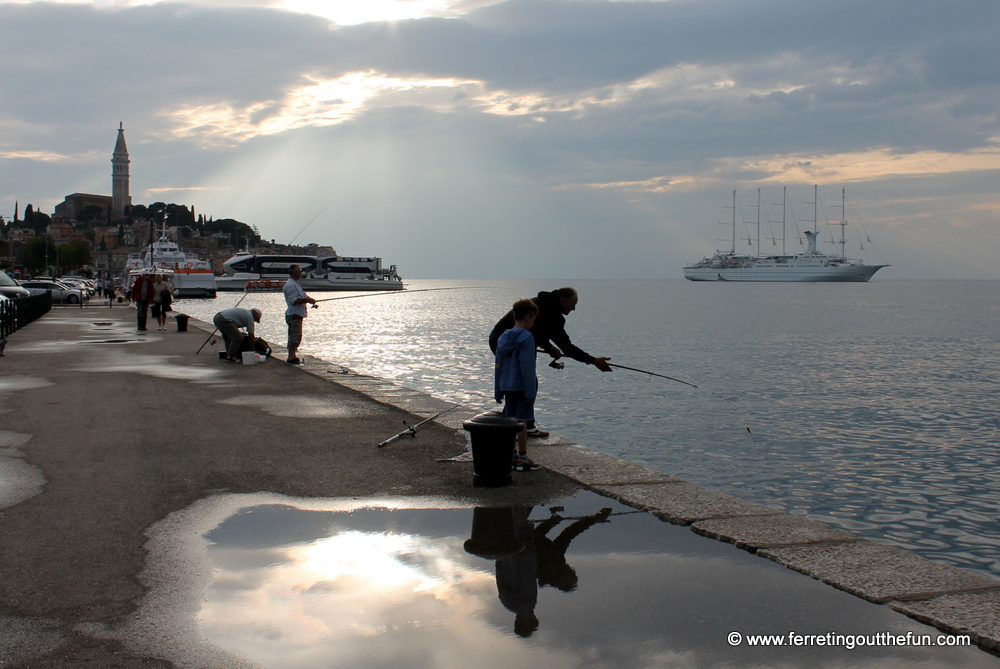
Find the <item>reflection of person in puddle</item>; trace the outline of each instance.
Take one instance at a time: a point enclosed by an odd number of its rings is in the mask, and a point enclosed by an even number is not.
[[[575,570],[568,564],[565,554],[572,540],[597,523],[609,522],[608,518],[612,508],[605,508],[595,514],[577,519],[560,533],[556,539],[550,539],[545,535],[565,519],[559,515],[564,507],[555,506],[550,509],[550,517],[537,525],[534,529],[534,543],[537,554],[537,579],[540,586],[553,586],[564,592],[569,592],[576,589],[578,580]]]
[[[558,506],[550,508],[550,517],[534,527],[528,519],[533,507],[519,507],[514,509],[517,535],[525,542],[525,548],[519,553],[501,558],[496,561],[497,586],[501,603],[515,615],[514,631],[518,636],[529,637],[540,625],[534,610],[537,600],[537,586],[554,586],[564,592],[570,592],[576,588],[578,580],[575,570],[567,563],[565,554],[572,540],[596,523],[607,522],[612,508],[605,508],[595,514],[578,519],[562,531],[556,539],[549,539],[546,534],[566,519],[558,515],[564,508]]]
[[[519,636],[528,638],[537,628],[539,623],[534,611],[537,600],[537,586],[536,582],[537,566],[533,527],[528,518],[532,507],[518,507],[513,510],[515,522],[515,531],[526,546],[518,553],[496,559],[496,576],[499,598],[504,607],[515,614],[514,632]]]

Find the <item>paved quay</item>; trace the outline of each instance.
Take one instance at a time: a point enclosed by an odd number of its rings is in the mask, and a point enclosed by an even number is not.
[[[556,438],[529,444],[543,470],[516,474],[513,486],[494,489],[472,488],[470,464],[438,462],[465,450],[462,408],[420,427],[417,435],[380,450],[375,444],[452,405],[432,397],[310,357],[301,369],[273,360],[252,367],[220,361],[211,345],[196,355],[211,326],[193,321],[187,332],[165,331],[136,332],[131,308],[58,308],[10,337],[0,374],[0,668],[262,666],[213,649],[199,634],[196,621],[205,575],[195,563],[163,553],[159,532],[185,533],[182,519],[211,500],[260,495],[307,500],[373,500],[382,505],[408,500],[457,508],[551,505],[578,495],[597,495],[658,517],[665,541],[683,542],[685,557],[704,563],[686,586],[712,601],[677,600],[668,606],[682,619],[686,608],[711,607],[693,652],[707,652],[729,666],[782,666],[920,664],[925,667],[1000,665],[1000,580],[930,561],[825,525],[712,491],[665,474]],[[811,617],[823,632],[848,627],[848,616],[896,630],[970,635],[979,648],[930,648],[875,650],[811,649],[824,654],[803,659],[780,649],[733,648],[726,640],[728,609],[742,609],[762,633],[781,634],[810,628]],[[779,604],[755,608],[754,574],[764,574]],[[154,590],[169,604],[156,609],[147,605]],[[188,581],[184,598],[163,596],[164,580],[175,596]]]

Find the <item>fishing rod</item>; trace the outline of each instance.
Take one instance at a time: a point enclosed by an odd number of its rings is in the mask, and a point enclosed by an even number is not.
[[[464,405],[465,404],[456,404],[456,405],[438,413],[412,426],[409,426],[404,430],[378,444],[377,447],[381,448],[388,445],[404,436],[408,435],[415,438],[416,436],[416,428],[436,419],[445,414]],[[406,425],[405,419],[402,424]]]
[[[291,246],[294,242],[311,224],[313,222],[326,210],[324,208],[312,218],[299,232],[288,244],[287,246]]]
[[[646,374],[675,381],[697,389],[698,386],[688,382],[668,376],[636,368],[609,363],[610,366]],[[739,413],[737,405],[730,400],[712,391],[708,391],[711,395],[728,403]],[[749,425],[745,425],[746,430],[751,437],[753,443],[756,445],[756,441]]]
[[[609,366],[645,374],[670,380],[698,389],[698,386],[689,382],[669,376],[637,368],[611,363],[607,363]],[[728,399],[712,391],[707,391],[713,396],[731,405],[739,414],[739,409],[735,403]],[[756,446],[756,440],[749,426],[744,425],[753,442]],[[560,363],[550,363],[554,367]]]
[[[477,289],[481,287],[444,287],[440,288],[434,288],[402,291],[400,290],[386,291],[366,293],[355,295],[327,298],[316,300],[316,303],[328,301],[370,297],[397,294],[409,294],[423,292],[463,289]]]
[[[694,384],[672,377],[661,374],[622,365],[611,363],[607,363],[609,366],[633,371],[674,381],[694,388],[698,388],[698,386]]]

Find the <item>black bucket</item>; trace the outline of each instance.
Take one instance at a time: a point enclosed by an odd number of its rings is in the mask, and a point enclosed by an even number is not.
[[[183,332],[187,331],[189,315],[177,313],[175,316],[177,323],[177,332]]]
[[[517,435],[524,426],[521,421],[494,411],[482,413],[463,423],[463,428],[470,433],[473,462],[473,485],[477,487],[497,487],[509,485],[512,481],[512,461]]]

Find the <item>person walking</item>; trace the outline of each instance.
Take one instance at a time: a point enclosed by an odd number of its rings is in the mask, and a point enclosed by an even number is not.
[[[540,292],[531,301],[537,305],[539,312],[530,331],[534,337],[535,345],[545,351],[555,360],[565,356],[595,367],[604,372],[612,372],[609,362],[610,357],[594,357],[573,344],[565,330],[566,316],[576,309],[578,298],[577,291],[569,286],[550,292]],[[514,326],[515,318],[513,309],[497,322],[489,336],[489,344],[492,352],[496,354],[498,341],[501,335]],[[549,436],[548,432],[538,429],[532,420],[528,426],[528,437],[543,438]]]
[[[138,274],[135,279],[131,287],[130,296],[136,307],[137,311],[137,331],[146,331],[149,303],[152,297],[153,289],[152,278],[146,274]]]
[[[172,286],[163,275],[155,275],[153,287],[153,296],[152,313],[153,317],[157,319],[158,325],[157,329],[161,331],[166,330],[166,324],[167,312],[171,311],[172,295]]]
[[[284,285],[283,292],[287,307],[285,314],[285,318],[288,329],[287,347],[288,351],[287,363],[296,365],[302,364],[297,355],[297,351],[301,343],[303,321],[307,316],[307,304],[316,304],[316,300],[306,294],[299,281],[302,274],[302,268],[297,264],[292,264],[289,268],[289,278]]]

